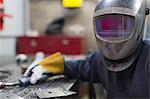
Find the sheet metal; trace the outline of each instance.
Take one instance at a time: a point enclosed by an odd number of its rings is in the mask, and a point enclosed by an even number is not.
[[[59,87],[60,88],[66,91],[67,92],[68,90],[68,94],[69,96],[69,92],[71,94],[70,95],[74,93],[71,93],[70,92],[69,89],[72,87],[76,80],[74,79],[67,78],[63,78],[59,79],[50,79],[50,81],[39,83],[35,85],[30,85],[26,87],[20,87],[19,85],[13,86],[7,86],[3,89],[0,89],[0,99],[25,99],[23,98],[28,99],[39,99],[36,93],[37,91],[38,93],[39,89],[44,90],[56,89],[56,91]],[[14,62],[8,62],[10,63],[5,62],[5,64],[4,64],[0,62],[0,81],[10,83],[18,81],[18,80],[21,76],[21,70],[19,66]],[[60,94],[61,96],[61,93]],[[11,97],[8,97],[9,96]]]

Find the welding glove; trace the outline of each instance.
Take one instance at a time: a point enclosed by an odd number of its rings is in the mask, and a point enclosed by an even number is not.
[[[51,55],[41,60],[42,59],[35,60],[27,69],[23,76],[25,77],[29,77],[30,75],[30,82],[31,84],[35,84],[38,80],[42,78],[44,74],[49,74],[47,73],[56,74],[62,74],[64,71],[64,59],[62,55],[60,55],[62,54],[58,52],[56,53]]]

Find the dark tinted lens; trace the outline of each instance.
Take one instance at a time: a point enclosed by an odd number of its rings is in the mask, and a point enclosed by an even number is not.
[[[122,15],[104,15],[106,16],[102,16],[98,17],[95,19],[96,31],[99,36],[106,37],[128,37],[130,34],[134,27],[134,17],[130,16]]]

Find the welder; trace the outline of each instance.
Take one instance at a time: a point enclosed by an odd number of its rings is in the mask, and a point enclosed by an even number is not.
[[[94,32],[98,45],[98,49],[92,52],[85,60],[67,61],[65,59],[61,53],[56,53],[36,63],[37,64],[28,67],[30,67],[26,72],[24,76],[27,77],[31,74],[30,83],[34,84],[46,73],[59,74],[63,74],[70,77],[88,81],[95,83],[99,83],[103,84],[104,88],[106,89],[108,98],[119,98],[117,99],[126,98],[150,98],[149,93],[150,95],[150,65],[149,67],[150,43],[147,41],[143,40],[144,27],[146,15],[149,15],[149,10],[146,5],[146,0],[103,0],[96,6],[93,17]]]

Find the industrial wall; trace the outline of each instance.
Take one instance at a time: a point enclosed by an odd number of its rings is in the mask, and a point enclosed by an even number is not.
[[[146,19],[146,24],[145,22],[146,26],[145,29],[145,33],[144,37],[145,39],[149,39],[150,41],[150,15],[148,15]],[[150,0],[147,0],[147,4],[150,9]]]
[[[4,0],[4,12],[12,16],[12,18],[4,18],[4,28],[1,32],[0,30],[0,56],[7,55],[15,55],[16,51],[16,37],[22,35],[24,35],[26,31],[28,26],[29,26],[28,21],[27,19],[26,21],[27,15],[27,14],[26,10],[25,10],[27,6],[26,5],[28,0]]]
[[[49,23],[53,21],[55,19],[60,17],[64,15],[64,9],[61,4],[61,0],[31,0],[30,5],[31,25],[31,29],[36,30],[41,34],[44,34],[44,32],[48,24]],[[95,7],[95,3],[94,0],[84,0],[84,3],[82,8],[80,8],[79,14],[74,15],[67,18],[65,24],[65,26],[63,30],[64,34],[71,34],[70,30],[69,32],[69,27],[72,25],[79,24],[84,27],[85,31],[84,32],[85,37],[86,35],[87,45],[88,50],[91,50],[97,47],[96,44],[94,37],[92,21],[93,12]]]

